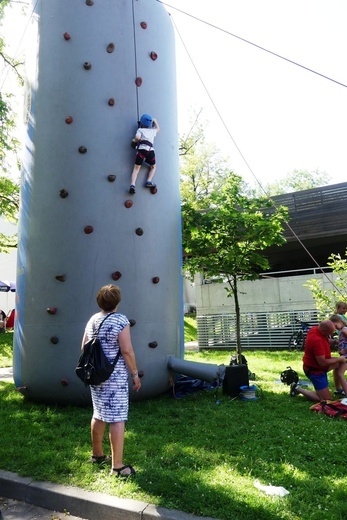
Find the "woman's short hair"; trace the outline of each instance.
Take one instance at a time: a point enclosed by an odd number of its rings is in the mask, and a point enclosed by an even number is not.
[[[346,307],[347,305],[347,303],[343,301],[338,301],[336,304],[335,308],[336,308],[337,311],[340,307],[344,306],[342,307]]]
[[[121,300],[121,292],[119,287],[112,284],[101,287],[97,294],[96,299],[98,305],[103,311],[109,312],[113,310],[117,307]]]

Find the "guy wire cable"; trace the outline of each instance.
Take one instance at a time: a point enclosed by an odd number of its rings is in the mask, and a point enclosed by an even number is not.
[[[193,67],[203,87],[215,110],[226,131],[240,155],[242,159],[260,188],[268,198],[272,201],[273,205],[277,208],[276,204],[271,197],[266,191],[256,176],[241,150],[237,144],[219,111],[202,78],[186,46],[174,20],[170,14],[174,26],[177,33]],[[300,245],[308,255],[317,267],[337,292],[342,295],[341,291],[339,289],[325,272],[304,244],[297,234],[293,229],[288,222],[284,222],[294,237]]]
[[[217,30],[225,33],[237,39],[255,47],[276,57],[294,65],[304,69],[323,78],[335,83],[346,88],[347,88],[347,85],[326,75],[299,63],[295,61],[285,57],[277,53],[259,45],[233,33],[206,21],[199,18],[191,14],[181,10],[161,0],[154,0],[179,12],[196,20]]]
[[[17,46],[13,59],[15,59],[21,43],[28,28],[29,24],[38,4],[39,0],[36,0],[36,2],[29,17],[26,25],[23,31],[20,39]],[[4,84],[8,76],[9,70],[11,69],[7,68],[7,71],[3,80],[0,86],[0,91],[2,91]]]

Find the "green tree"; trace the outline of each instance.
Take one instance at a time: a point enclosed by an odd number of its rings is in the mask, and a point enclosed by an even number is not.
[[[311,172],[304,170],[294,170],[293,172],[288,174],[283,178],[278,181],[265,185],[261,191],[261,192],[271,196],[294,192],[322,186],[329,184],[330,176],[326,173],[318,170]],[[260,187],[257,191],[258,195],[260,192]]]
[[[203,203],[204,199],[214,190],[220,189],[224,182],[225,174],[230,168],[226,160],[221,157],[218,149],[214,144],[206,143],[203,127],[203,123],[199,121],[200,113],[195,116],[190,130],[186,135],[180,136],[180,189],[182,202],[194,202],[198,208]]]
[[[324,280],[316,279],[310,279],[303,285],[309,288],[315,301],[319,319],[326,319],[333,313],[337,301],[347,301],[347,249],[343,258],[340,254],[332,254],[328,257],[327,266],[331,268],[332,272],[327,274],[324,285]],[[325,285],[327,281],[329,285]]]
[[[223,186],[207,195],[201,202],[199,209],[193,202],[187,202],[182,206],[183,228],[183,247],[185,254],[184,268],[192,274],[202,271],[206,277],[221,277],[227,281],[228,285],[227,292],[234,299],[236,320],[236,342],[239,362],[241,362],[240,313],[238,294],[238,282],[242,280],[252,280],[257,278],[260,272],[265,271],[269,268],[269,263],[263,252],[271,245],[281,245],[285,240],[283,233],[283,224],[287,217],[287,210],[283,207],[275,207],[270,199],[265,197],[251,198],[246,195],[246,188],[241,177],[229,172],[224,178]]]
[[[15,114],[11,106],[11,95],[1,93],[0,96],[0,217],[4,218],[12,222],[17,222],[19,203],[19,184],[10,179],[18,177],[19,169],[19,163],[17,160],[17,155],[19,144],[15,134],[16,127],[15,122]],[[10,73],[15,74],[17,79],[22,86],[23,80],[20,70],[21,63],[9,56],[5,51],[5,41],[0,36],[0,56],[3,68],[10,67]],[[16,236],[10,236],[0,233],[0,252],[6,252],[11,248],[16,246]],[[4,13],[4,9],[11,3],[18,3],[13,0],[2,0],[0,3],[0,20],[3,21]]]

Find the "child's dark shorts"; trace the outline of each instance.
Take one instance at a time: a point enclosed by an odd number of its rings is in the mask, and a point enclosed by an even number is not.
[[[138,165],[142,165],[144,161],[145,162],[151,166],[155,165],[156,161],[155,158],[155,154],[154,150],[150,150],[148,151],[143,149],[139,149],[137,152],[135,159],[135,164]]]

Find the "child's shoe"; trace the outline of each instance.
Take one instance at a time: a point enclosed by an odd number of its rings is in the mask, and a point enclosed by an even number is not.
[[[131,194],[135,194],[135,185],[130,185],[129,193]]]
[[[156,184],[150,181],[147,181],[145,185],[146,188],[155,188],[156,186]]]

